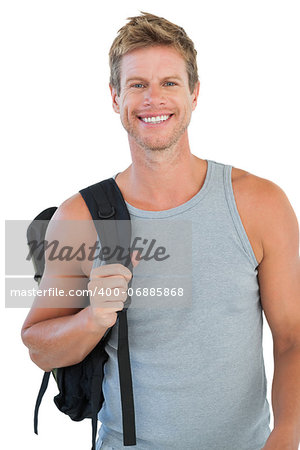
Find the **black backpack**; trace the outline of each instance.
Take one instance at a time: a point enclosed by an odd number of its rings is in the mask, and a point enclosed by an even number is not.
[[[102,383],[104,375],[104,365],[108,358],[108,354],[105,350],[105,345],[111,334],[111,326],[96,346],[85,358],[82,362],[71,366],[54,369],[52,373],[57,383],[59,394],[54,397],[54,401],[59,410],[66,414],[74,421],[80,421],[89,417],[92,421],[92,450],[95,450],[95,446],[97,430],[97,417],[104,400],[102,389]],[[118,244],[126,249],[130,249],[131,230],[130,221],[130,216],[123,197],[114,179],[110,178],[79,191],[85,202],[91,214],[102,247],[106,246],[113,248]],[[127,309],[126,305],[130,304],[131,299],[129,295],[122,311],[118,311],[117,323],[118,321],[118,362],[122,410],[123,442],[124,446],[131,446],[136,445],[135,421],[134,405],[128,339],[127,316]],[[47,226],[57,207],[52,207],[43,211],[32,221],[27,230],[27,240],[29,247],[35,242],[44,243]],[[38,434],[37,428],[38,422],[38,412],[41,401],[47,388],[51,372],[45,372],[36,402],[34,414],[34,432]],[[36,259],[32,253],[32,258],[35,270],[34,279],[39,283],[43,274],[45,262],[44,257]],[[116,256],[110,259],[110,263],[120,262]],[[105,219],[115,220],[113,228]],[[119,220],[127,220],[122,225],[122,227],[118,226]],[[131,261],[126,266],[132,271],[133,267]],[[131,286],[132,278],[127,286]]]

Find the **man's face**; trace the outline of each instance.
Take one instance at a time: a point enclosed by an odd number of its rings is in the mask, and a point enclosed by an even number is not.
[[[121,121],[129,136],[129,141],[134,141],[145,149],[156,150],[164,150],[171,147],[179,141],[187,131],[192,112],[196,107],[199,90],[199,82],[196,86],[194,92],[190,94],[187,72],[184,59],[175,48],[164,46],[154,46],[156,47],[141,48],[129,52],[122,57],[120,82],[121,86],[120,96],[111,88],[114,110],[120,114]]]

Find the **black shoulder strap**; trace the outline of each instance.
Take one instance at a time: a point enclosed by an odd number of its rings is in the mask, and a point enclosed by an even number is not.
[[[57,207],[51,207],[44,210],[36,216],[30,224],[27,229],[27,242],[35,271],[34,280],[40,283],[44,271],[45,263],[44,251],[45,249],[45,236],[48,224],[53,215],[57,209]],[[35,245],[42,246],[42,252],[39,248],[39,255],[34,251]]]
[[[35,434],[38,434],[38,413],[41,402],[46,390],[47,390],[49,379],[51,372],[45,372],[43,378],[42,382],[38,395],[35,407],[34,414],[34,430]]]
[[[126,249],[130,249],[131,239],[131,231],[130,216],[123,197],[118,187],[113,178],[109,178],[79,191],[83,198],[89,210],[95,225],[101,246],[107,246],[113,248],[118,244]],[[123,440],[124,446],[129,446],[136,445],[135,419],[132,380],[128,340],[127,310],[124,306],[123,310],[118,312],[119,329],[118,330],[118,361],[122,410],[123,434]],[[95,411],[95,416],[93,421],[93,442],[95,438],[95,425],[98,411]],[[110,263],[119,262],[116,256],[110,259]],[[131,262],[127,266],[132,272],[133,266]],[[124,221],[120,227],[119,220],[126,220]],[[131,285],[132,279],[128,285]],[[126,304],[130,298],[129,295]]]

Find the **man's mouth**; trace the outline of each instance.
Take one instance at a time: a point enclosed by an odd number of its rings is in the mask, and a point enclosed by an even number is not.
[[[173,115],[174,114],[170,114],[168,115],[152,116],[146,117],[142,117],[138,116],[139,119],[143,122],[147,124],[159,124],[168,121]]]

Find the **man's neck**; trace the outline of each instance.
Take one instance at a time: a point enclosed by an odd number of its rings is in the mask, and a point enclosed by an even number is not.
[[[116,181],[126,201],[133,206],[140,209],[156,211],[173,208],[184,203],[194,196],[201,188],[205,180],[207,167],[207,162],[190,153],[170,164],[170,162],[162,161],[158,164],[153,164],[149,165],[135,161],[123,172],[116,177]]]

